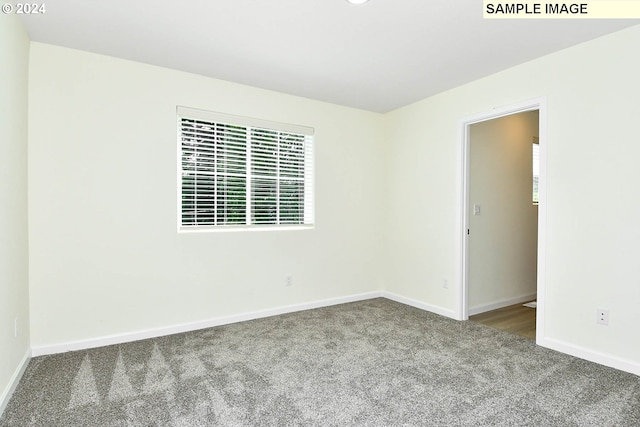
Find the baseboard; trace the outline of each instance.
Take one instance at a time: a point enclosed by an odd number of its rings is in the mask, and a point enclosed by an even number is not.
[[[27,349],[27,351],[14,372],[9,382],[0,396],[0,416],[2,415],[10,399],[25,371],[31,357],[31,351]]]
[[[437,306],[425,303],[421,301],[414,299],[402,296],[391,292],[383,291],[381,296],[388,299],[407,305],[427,311],[440,315],[454,319],[456,319],[455,312],[452,310]]]
[[[544,337],[536,342],[538,345],[579,358],[603,365],[640,376],[640,363],[635,362],[620,358],[607,354],[595,351],[559,340]]]
[[[187,323],[127,333],[106,336],[58,344],[32,347],[31,352],[32,356],[37,356],[82,350],[152,338],[202,329],[273,316],[312,309],[382,297],[382,292],[370,292],[359,294],[279,307],[257,311]]]
[[[229,316],[153,329],[46,346],[33,347],[24,357],[4,391],[0,397],[0,415],[1,415],[27,366],[30,357],[87,349],[151,338],[202,329],[283,314],[371,299],[381,297],[456,320],[455,311],[438,306],[425,303],[421,301],[386,291],[364,293],[286,306]],[[538,345],[589,361],[607,366],[640,376],[640,364],[557,340],[543,337],[537,341]],[[506,306],[528,301],[535,299],[535,295],[528,296],[498,303]]]
[[[474,307],[470,307],[468,311],[468,315],[470,316],[498,309],[512,305],[522,303],[528,302],[536,299],[537,295],[535,294],[531,294],[519,297],[501,300],[488,304]]]

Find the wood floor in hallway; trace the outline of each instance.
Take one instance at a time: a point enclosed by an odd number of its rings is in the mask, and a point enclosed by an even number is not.
[[[525,337],[530,339],[535,340],[536,328],[535,329],[536,319],[536,308],[525,307],[521,304],[514,305],[491,311],[470,316],[469,320]]]

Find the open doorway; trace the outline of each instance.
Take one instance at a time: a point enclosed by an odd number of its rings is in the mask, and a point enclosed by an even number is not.
[[[471,211],[469,215],[468,302],[470,319],[506,331],[535,339],[535,309],[521,305],[536,300],[537,282],[537,205],[533,167],[533,146],[539,135],[539,115],[537,109],[471,124],[469,128],[469,177],[468,198]]]
[[[461,262],[462,266],[461,318],[480,321],[531,338],[542,337],[543,295],[544,276],[540,274],[544,269],[544,207],[544,160],[546,119],[543,100],[537,100],[530,103],[494,111],[463,120],[463,149],[462,252]],[[533,157],[535,142],[540,157],[537,193],[534,189]],[[537,308],[522,307],[522,304],[537,300]]]

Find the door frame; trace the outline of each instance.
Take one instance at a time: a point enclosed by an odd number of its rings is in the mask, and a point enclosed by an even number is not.
[[[459,175],[458,221],[459,245],[459,281],[456,314],[456,318],[460,320],[468,320],[469,245],[468,240],[469,218],[469,167],[470,125],[514,114],[538,110],[539,116],[540,174],[538,188],[539,192],[538,217],[537,282],[536,342],[540,343],[544,336],[544,321],[546,262],[546,214],[547,152],[547,100],[545,96],[516,104],[497,108],[459,119],[459,147],[458,162],[460,170]]]

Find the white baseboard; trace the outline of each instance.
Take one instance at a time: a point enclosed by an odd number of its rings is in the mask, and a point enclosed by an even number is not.
[[[37,356],[82,350],[117,344],[180,333],[251,320],[300,311],[381,297],[383,292],[370,292],[366,293],[315,301],[263,310],[222,317],[152,329],[120,334],[50,345],[32,347],[31,354]]]
[[[500,300],[489,304],[474,307],[470,307],[468,311],[468,315],[470,316],[482,313],[489,311],[496,310],[505,307],[516,304],[528,302],[537,299],[536,293],[514,298]]]
[[[31,351],[27,349],[27,351],[14,372],[9,382],[5,388],[0,396],[0,417],[5,409],[23,374],[27,367],[31,357]]]
[[[544,337],[536,342],[539,345],[566,354],[616,369],[640,376],[640,363],[635,362],[585,348],[559,340]]]
[[[383,291],[381,296],[388,299],[404,304],[427,311],[440,315],[454,319],[456,319],[455,311],[438,306],[433,305],[425,303],[421,301],[399,295],[391,292]]]
[[[151,338],[229,324],[294,312],[383,297],[407,305],[450,318],[455,319],[455,311],[386,291],[379,291],[285,306],[269,309],[171,326],[71,342],[52,345],[34,347],[26,354],[0,398],[0,414],[1,414],[27,366],[30,357],[87,349]],[[537,344],[550,349],[627,372],[640,376],[640,364],[577,346],[557,340],[543,337]],[[490,305],[498,308],[535,299],[535,294],[524,297],[506,301]]]

